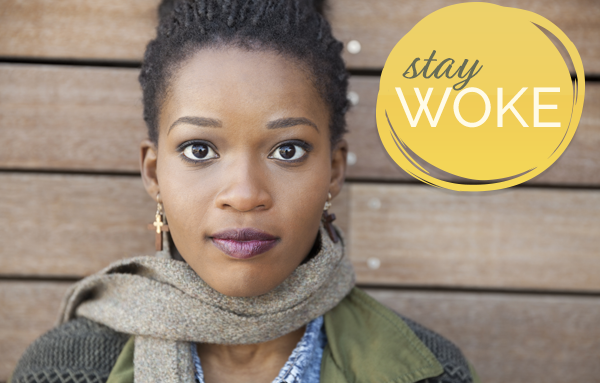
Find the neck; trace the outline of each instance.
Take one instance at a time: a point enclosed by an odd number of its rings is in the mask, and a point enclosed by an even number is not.
[[[279,372],[302,337],[305,330],[305,326],[295,331],[270,341],[256,344],[242,345],[226,345],[199,343],[197,347],[206,383],[227,382],[270,382],[276,378]]]

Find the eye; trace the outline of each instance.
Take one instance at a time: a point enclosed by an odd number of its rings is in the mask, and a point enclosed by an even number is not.
[[[186,157],[192,160],[198,161],[199,160],[206,160],[216,158],[218,158],[218,156],[215,152],[211,146],[205,143],[193,143],[188,145],[184,148],[183,153]]]
[[[277,147],[271,154],[268,158],[273,158],[286,161],[293,161],[298,160],[304,157],[307,152],[305,149],[298,145],[289,143],[287,143]]]

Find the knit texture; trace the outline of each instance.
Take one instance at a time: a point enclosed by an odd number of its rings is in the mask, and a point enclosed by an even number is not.
[[[50,331],[31,344],[22,357],[14,371],[11,383],[105,383],[116,360],[129,336],[115,331],[84,318],[76,318]],[[413,321],[401,316],[415,334],[432,352],[444,368],[444,373],[439,376],[425,380],[419,383],[468,383],[472,382],[467,362],[458,348],[445,338]]]
[[[116,361],[121,350],[129,338],[126,334],[118,333],[104,326],[83,318],[68,322],[50,331],[31,344],[21,358],[13,374],[12,383],[105,383]]]
[[[354,285],[354,272],[348,257],[344,255],[343,240],[333,243],[322,225],[320,229],[321,249],[316,256],[300,266],[283,282],[269,293],[256,297],[232,297],[221,294],[206,284],[186,263],[171,259],[145,256],[119,261],[74,285],[67,293],[61,311],[61,322],[66,322],[77,316],[85,317],[123,333],[135,335],[134,374],[136,382],[163,382],[167,383],[194,382],[194,371],[191,352],[187,342],[226,344],[251,344],[272,340],[298,329],[333,308],[347,295]]]
[[[427,379],[421,383],[472,383],[472,378],[468,363],[459,348],[449,341],[438,334],[401,315],[400,316],[416,335],[430,350],[443,367],[445,372],[442,375],[432,378]]]

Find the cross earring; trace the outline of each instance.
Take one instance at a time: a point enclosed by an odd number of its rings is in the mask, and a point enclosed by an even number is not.
[[[332,223],[336,218],[335,214],[328,214],[328,210],[331,206],[331,202],[330,202],[332,198],[331,193],[328,193],[328,198],[324,206],[322,217],[322,221],[327,232],[330,237],[334,243],[337,243],[339,239],[335,230]]]
[[[155,245],[156,251],[163,251],[163,232],[169,232],[169,228],[166,221],[164,214],[162,202],[160,202],[160,194],[157,194],[157,210],[155,216],[155,221],[151,224],[148,225],[148,229],[155,231]]]

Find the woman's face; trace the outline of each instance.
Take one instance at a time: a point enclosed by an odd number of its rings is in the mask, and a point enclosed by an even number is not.
[[[218,292],[231,296],[256,296],[270,291],[287,278],[308,254],[316,238],[323,209],[329,192],[335,197],[343,184],[347,148],[344,140],[331,150],[329,127],[329,110],[306,71],[294,61],[271,51],[248,51],[230,47],[200,50],[181,65],[171,80],[166,98],[160,109],[158,150],[150,141],[144,141],[141,146],[143,180],[149,194],[155,199],[159,191],[174,242],[181,255],[202,279]]]

